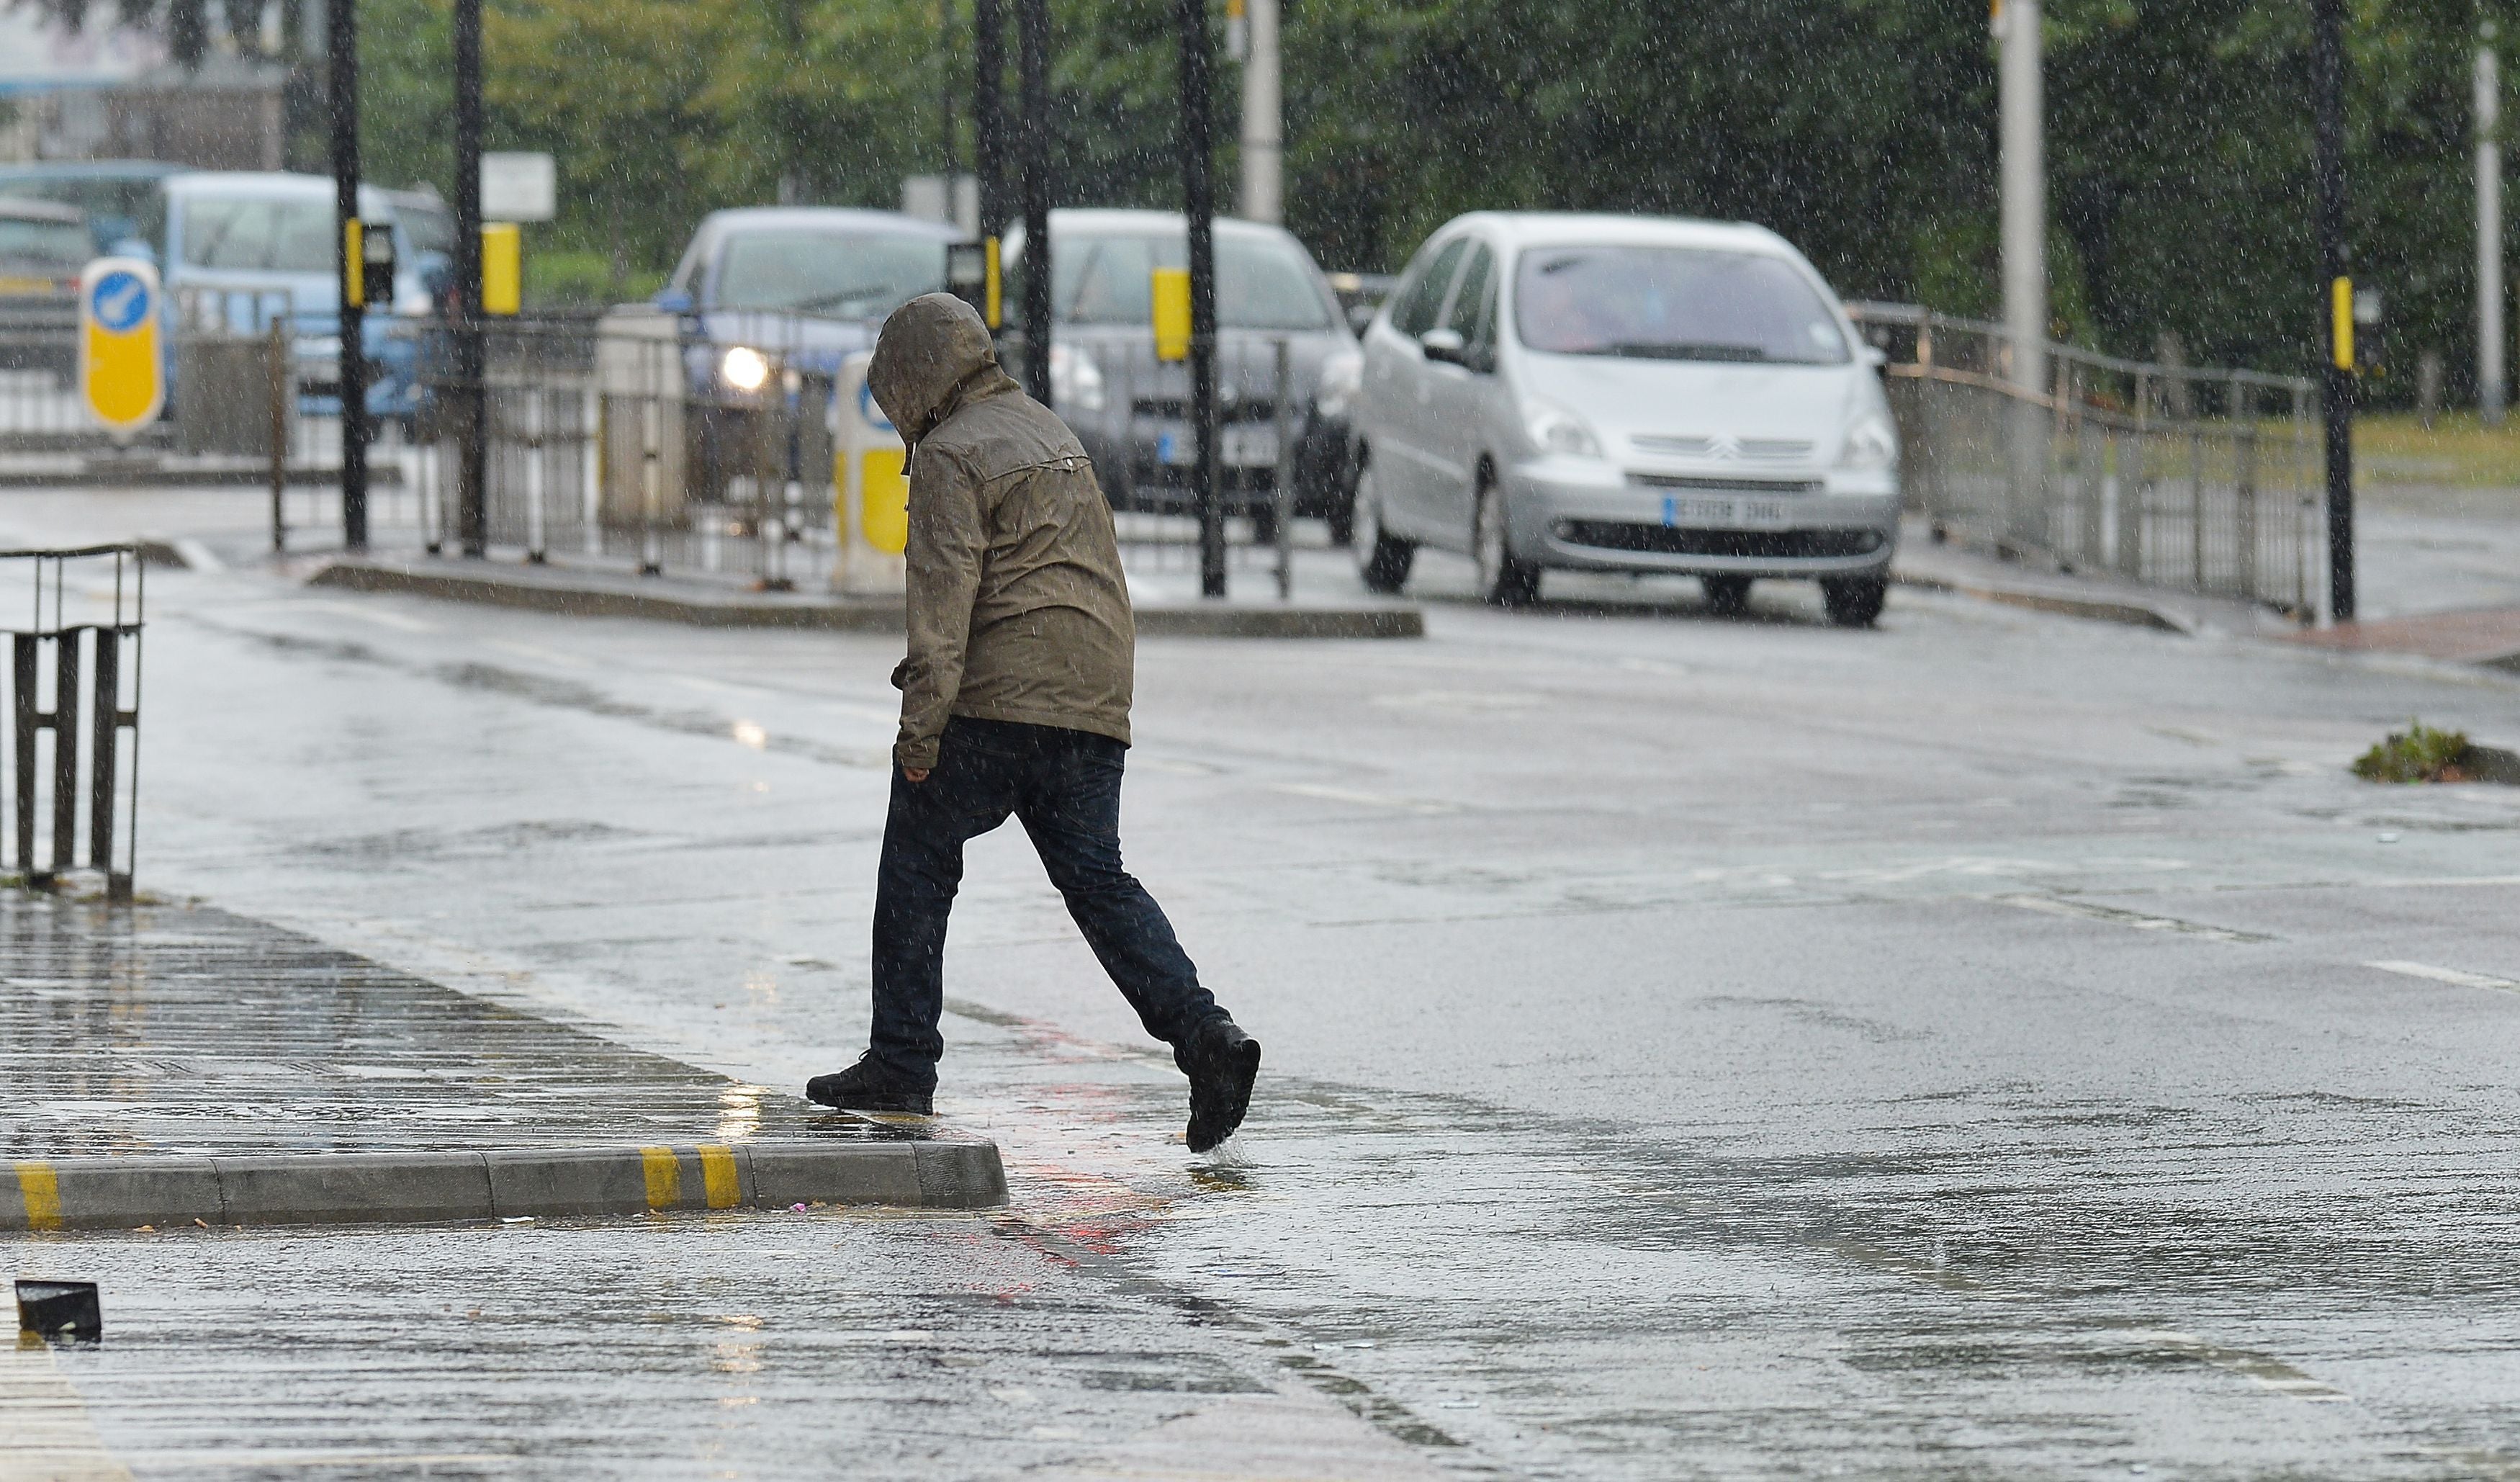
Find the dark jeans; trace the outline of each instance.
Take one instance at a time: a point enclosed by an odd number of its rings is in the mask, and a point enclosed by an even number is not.
[[[924,783],[909,784],[895,765],[878,878],[874,930],[872,1051],[889,1069],[932,1088],[941,1054],[942,960],[949,914],[962,877],[965,843],[1015,816],[1095,954],[1152,1037],[1178,1046],[1198,1023],[1221,1014],[1158,905],[1122,866],[1117,830],[1125,746],[1115,740],[1076,730],[956,717],[944,732],[937,764]]]

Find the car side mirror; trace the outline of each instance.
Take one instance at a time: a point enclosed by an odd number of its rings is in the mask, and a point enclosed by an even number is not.
[[[688,314],[694,311],[695,305],[693,297],[689,292],[667,289],[656,293],[652,301],[656,308],[663,312],[671,314]]]
[[[1425,359],[1468,367],[1468,354],[1463,337],[1457,331],[1447,328],[1438,328],[1427,332],[1420,337],[1419,342]]]
[[[1368,302],[1356,302],[1347,308],[1346,317],[1352,332],[1361,337],[1372,325],[1378,311],[1378,305]]]
[[[1888,365],[1888,356],[1885,350],[1877,346],[1867,344],[1862,347],[1862,358],[1867,365],[1875,371],[1883,370]]]

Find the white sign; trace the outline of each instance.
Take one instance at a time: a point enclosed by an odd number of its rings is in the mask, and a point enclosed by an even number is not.
[[[480,159],[480,209],[483,220],[517,222],[552,220],[556,214],[556,168],[553,155],[546,153],[485,153]]]

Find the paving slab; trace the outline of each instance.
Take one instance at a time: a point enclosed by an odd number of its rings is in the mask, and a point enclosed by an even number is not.
[[[2498,606],[2343,623],[2291,636],[2293,643],[2346,651],[2402,653],[2452,662],[2477,664],[2520,672],[2520,606]]]
[[[1006,1185],[995,1146],[922,1121],[846,1116],[405,974],[264,923],[202,906],[108,907],[12,892],[0,897],[0,1154],[15,1177],[0,1177],[0,1230],[128,1228],[149,1224],[256,1224],[428,1221],[830,1202],[967,1209],[1003,1203]]]

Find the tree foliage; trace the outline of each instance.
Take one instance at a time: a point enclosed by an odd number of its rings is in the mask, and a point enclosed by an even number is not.
[[[1968,0],[1697,0],[1687,8],[1619,0],[1284,0],[1289,223],[1332,265],[1388,269],[1449,215],[1487,205],[1672,212],[1761,221],[1802,245],[1844,292],[1985,314],[1996,306],[1995,63],[1983,6]],[[549,149],[561,158],[564,240],[647,268],[663,267],[707,207],[788,199],[890,205],[904,174],[970,163],[968,0],[487,0],[486,56],[491,147]],[[2146,354],[2169,333],[2195,358],[2299,368],[2313,358],[2321,296],[2312,237],[2308,6],[2301,0],[2047,0],[2052,279],[2061,330],[2122,353]],[[2473,281],[2468,75],[2476,27],[2520,0],[2349,0],[2351,219],[2358,278],[2385,294],[2384,354],[2408,365],[2421,347],[2470,361]],[[1051,152],[1059,202],[1176,205],[1176,47],[1172,0],[1053,0]],[[448,181],[447,0],[361,0],[368,159],[377,178]],[[187,32],[204,25],[207,0],[112,0],[121,13]],[[1219,177],[1233,180],[1237,68],[1218,73]],[[244,34],[276,0],[219,0],[217,19]],[[35,0],[64,15],[86,13],[92,0]]]

